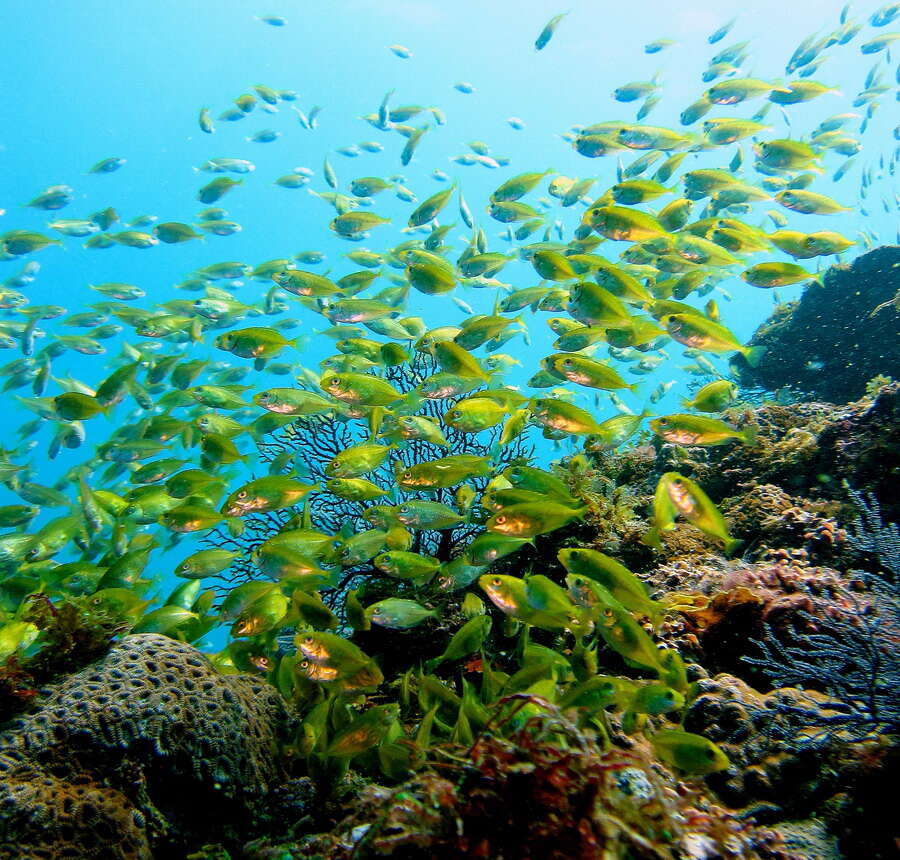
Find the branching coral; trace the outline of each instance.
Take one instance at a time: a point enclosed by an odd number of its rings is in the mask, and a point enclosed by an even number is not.
[[[832,698],[834,713],[824,719],[818,710],[806,708],[800,703],[790,709],[810,727],[818,729],[810,739],[823,741],[835,732],[848,741],[860,741],[879,734],[896,733],[900,728],[900,596],[895,585],[867,575],[868,593],[851,597],[851,603],[839,612],[822,617],[801,609],[797,615],[810,626],[806,633],[793,632],[780,638],[768,623],[757,644],[762,656],[743,658],[779,686],[813,687],[824,690]]]

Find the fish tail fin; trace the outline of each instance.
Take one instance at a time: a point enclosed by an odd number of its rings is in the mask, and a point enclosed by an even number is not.
[[[744,427],[743,432],[743,438],[744,444],[753,446],[758,444],[758,428],[753,425]]]
[[[658,527],[652,527],[648,532],[641,537],[640,542],[647,546],[648,546],[661,552],[663,548],[660,538]]]
[[[241,536],[244,532],[245,524],[241,518],[237,517],[226,517],[225,520],[226,526],[230,535],[236,538]]]
[[[748,347],[743,354],[748,364],[753,368],[758,367],[767,350],[765,346]]]
[[[727,538],[724,542],[724,549],[727,557],[730,557],[736,553],[744,544],[743,540],[732,538]]]

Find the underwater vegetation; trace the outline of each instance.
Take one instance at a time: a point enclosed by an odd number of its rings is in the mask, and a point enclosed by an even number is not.
[[[308,250],[253,262],[215,259],[183,276],[172,299],[124,279],[89,285],[95,300],[81,308],[31,304],[26,291],[59,245],[80,259],[115,245],[154,255],[208,236],[226,242],[243,228],[223,206],[260,180],[252,160],[214,155],[199,165],[198,211],[125,219],[109,204],[75,219],[56,214],[86,200],[69,184],[50,185],[25,205],[48,216],[51,235],[25,224],[0,233],[0,262],[13,264],[0,292],[0,346],[16,354],[1,370],[12,422],[0,453],[0,679],[0,858],[322,858],[365,857],[730,858],[891,857],[896,849],[895,823],[885,809],[900,763],[900,536],[900,412],[897,247],[879,246],[844,264],[842,256],[880,241],[844,219],[860,202],[831,187],[855,167],[881,97],[897,92],[891,47],[900,4],[888,4],[857,21],[846,8],[830,32],[802,40],[781,76],[751,77],[749,42],[719,46],[736,22],[709,33],[710,67],[675,127],[644,122],[665,94],[660,76],[615,87],[616,113],[637,108],[634,121],[592,117],[560,134],[587,176],[510,167],[485,141],[471,140],[432,194],[420,179],[429,143],[454,123],[438,105],[403,104],[393,89],[360,120],[371,139],[323,153],[321,175],[301,165],[274,180],[277,194],[306,190],[328,216],[308,244],[346,252]],[[235,145],[238,124],[265,111],[267,127],[244,138],[252,147],[317,130],[321,105],[300,106],[298,93],[258,83],[218,114],[201,107],[192,130]],[[811,79],[822,62],[846,48],[877,57],[851,112],[810,114],[837,88]],[[807,285],[745,344],[738,294]],[[900,147],[860,165],[860,201],[895,176]],[[690,396],[675,405],[660,371],[675,354],[689,358]],[[552,53],[578,18],[576,10],[549,18],[533,48]],[[464,197],[464,167],[502,171],[488,198]],[[391,159],[384,176],[335,169],[366,153]],[[115,155],[88,168],[94,178],[129,170]],[[677,47],[661,38],[643,46],[651,56]],[[397,43],[387,49],[405,63],[414,53]],[[257,20],[278,29],[289,21],[269,14]]]

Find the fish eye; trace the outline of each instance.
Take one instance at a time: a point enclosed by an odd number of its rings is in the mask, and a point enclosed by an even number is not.
[[[501,525],[506,522],[506,516],[502,514],[501,514],[496,517],[495,521],[497,524],[501,524]]]
[[[668,418],[663,417],[659,419],[659,424],[662,426],[666,426],[670,423],[669,422]]]
[[[307,645],[314,644],[315,640],[312,636],[305,636],[302,641],[304,645]]]
[[[329,385],[333,385],[331,386],[337,385],[341,382],[340,381],[339,377],[335,376],[329,380]]]
[[[246,498],[247,494],[247,490],[240,490],[236,495],[237,500],[238,499],[242,499]]]
[[[491,585],[495,587],[500,587],[498,586],[502,585],[502,580],[498,578],[500,577],[496,577],[491,580]]]
[[[408,505],[401,505],[399,509],[399,513],[404,514],[408,513],[410,509]]]
[[[300,663],[300,667],[303,669],[308,669],[310,665],[310,661],[306,660],[305,660]]]
[[[401,475],[404,479],[408,480],[412,478],[412,472],[408,470]]]
[[[571,358],[567,358],[563,360],[563,365],[567,367],[571,367],[573,363],[572,359]]]

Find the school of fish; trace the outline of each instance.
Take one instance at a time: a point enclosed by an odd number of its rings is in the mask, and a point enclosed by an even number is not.
[[[336,158],[389,153],[401,170],[426,158],[428,140],[453,124],[444,108],[403,103],[393,89],[360,120],[368,139],[322,155],[321,170],[288,167],[274,185],[315,195],[329,209],[322,233],[347,242],[345,257],[324,272],[325,253],[313,250],[262,261],[213,260],[175,285],[182,297],[152,303],[140,283],[92,283],[97,300],[82,310],[29,303],[28,286],[41,276],[38,257],[58,246],[86,255],[116,245],[162,255],[168,245],[231,236],[242,229],[223,206],[259,177],[247,159],[213,157],[199,165],[198,210],[167,222],[147,215],[124,221],[112,207],[62,218],[77,195],[67,183],[47,187],[26,204],[48,214],[47,231],[11,228],[0,234],[0,258],[11,270],[0,286],[0,345],[10,356],[0,373],[24,420],[6,430],[0,472],[9,500],[0,507],[0,564],[13,592],[88,595],[127,606],[136,628],[196,641],[223,624],[230,625],[230,645],[215,657],[220,669],[264,671],[341,691],[371,690],[384,680],[377,663],[334,630],[406,629],[437,619],[429,595],[455,592],[472,616],[414,681],[424,712],[418,743],[435,728],[461,739],[486,717],[468,686],[462,697],[432,674],[443,662],[477,656],[492,627],[479,593],[509,622],[566,633],[582,656],[602,641],[653,681],[639,682],[568,668],[532,643],[520,677],[484,677],[498,691],[530,690],[564,704],[619,705],[631,730],[683,706],[688,687],[677,653],[659,650],[640,618],[656,624],[673,601],[651,601],[641,581],[616,560],[589,549],[564,549],[565,587],[540,574],[521,577],[490,573],[492,563],[583,517],[586,508],[550,470],[501,458],[516,440],[540,437],[575,454],[614,448],[647,430],[672,446],[755,445],[754,429],[736,427],[720,415],[741,397],[725,359],[758,363],[765,353],[741,342],[728,326],[726,281],[766,290],[818,282],[823,268],[852,248],[873,246],[878,236],[842,227],[846,213],[865,212],[872,192],[900,164],[900,125],[892,154],[866,161],[866,127],[880,104],[900,99],[900,69],[891,67],[900,3],[890,3],[860,21],[846,8],[830,31],[806,38],[788,59],[784,78],[749,77],[750,42],[722,46],[735,21],[709,35],[709,66],[677,129],[645,123],[665,92],[659,77],[615,86],[612,100],[637,116],[560,130],[562,141],[584,157],[584,176],[517,170],[480,140],[452,159],[452,173],[434,170],[435,193],[397,173],[339,178]],[[262,145],[316,130],[323,108],[301,108],[296,92],[257,83],[221,112],[199,109],[198,129],[225,144],[263,110],[271,126],[245,138]],[[671,471],[659,479],[646,544],[659,547],[680,516],[730,554],[741,548],[702,486]],[[297,456],[266,460],[257,445],[299,419],[349,423],[361,430],[361,441],[335,454],[320,484],[310,480]],[[305,721],[309,749],[340,761],[398,738],[396,705],[371,706],[336,734],[326,731],[328,707],[315,706]],[[694,735],[671,728],[653,735],[659,757],[684,771],[702,773],[728,766],[720,750]],[[833,52],[855,49],[876,60],[849,112],[831,112],[847,98],[814,77]],[[683,369],[702,382],[677,414],[652,413],[674,382],[643,391],[642,380],[678,348],[692,361]],[[397,580],[398,594],[364,606],[350,590],[340,615],[327,598],[348,568]],[[320,531],[305,502],[323,492],[358,507],[365,530]],[[463,554],[449,560],[414,550],[416,533],[464,526],[480,529]],[[151,558],[198,541],[173,572],[184,581],[158,605],[149,602]],[[0,608],[0,658],[29,646],[38,635],[8,599]],[[247,554],[210,543],[213,533],[240,539],[250,518],[277,513],[281,526]],[[495,170],[504,177],[486,201],[464,197],[467,167]],[[552,17],[535,40],[536,51],[560,49],[575,12]],[[53,484],[40,483],[44,462],[78,448],[82,461]],[[93,359],[91,374],[58,377],[53,364],[68,350]],[[446,438],[450,432],[491,439],[487,456],[456,452]],[[822,103],[819,125],[801,132],[790,123],[793,104]],[[392,383],[391,370],[426,366],[433,371],[408,391]],[[404,223],[377,214],[380,195],[394,195],[409,206]],[[433,321],[406,311],[416,293],[436,297]],[[302,363],[312,337],[334,349],[316,368]],[[516,260],[533,269],[529,283],[505,283],[502,270]],[[254,577],[228,589],[220,587],[237,561],[249,564]],[[125,160],[107,156],[88,169],[114,181]],[[296,654],[277,662],[277,635],[295,630]],[[551,352],[536,354],[531,338],[546,325],[555,337]],[[410,466],[399,455],[414,441],[434,454]],[[834,230],[803,229],[809,215],[834,217]],[[646,55],[677,50],[671,39],[646,44]],[[888,214],[900,210],[900,194],[880,201]],[[642,410],[624,404],[620,392],[645,400]],[[859,180],[855,198],[844,179],[854,168]],[[408,47],[390,45],[397,59],[411,59]],[[282,28],[288,21],[269,15],[260,22]],[[437,401],[440,420],[422,409]]]

